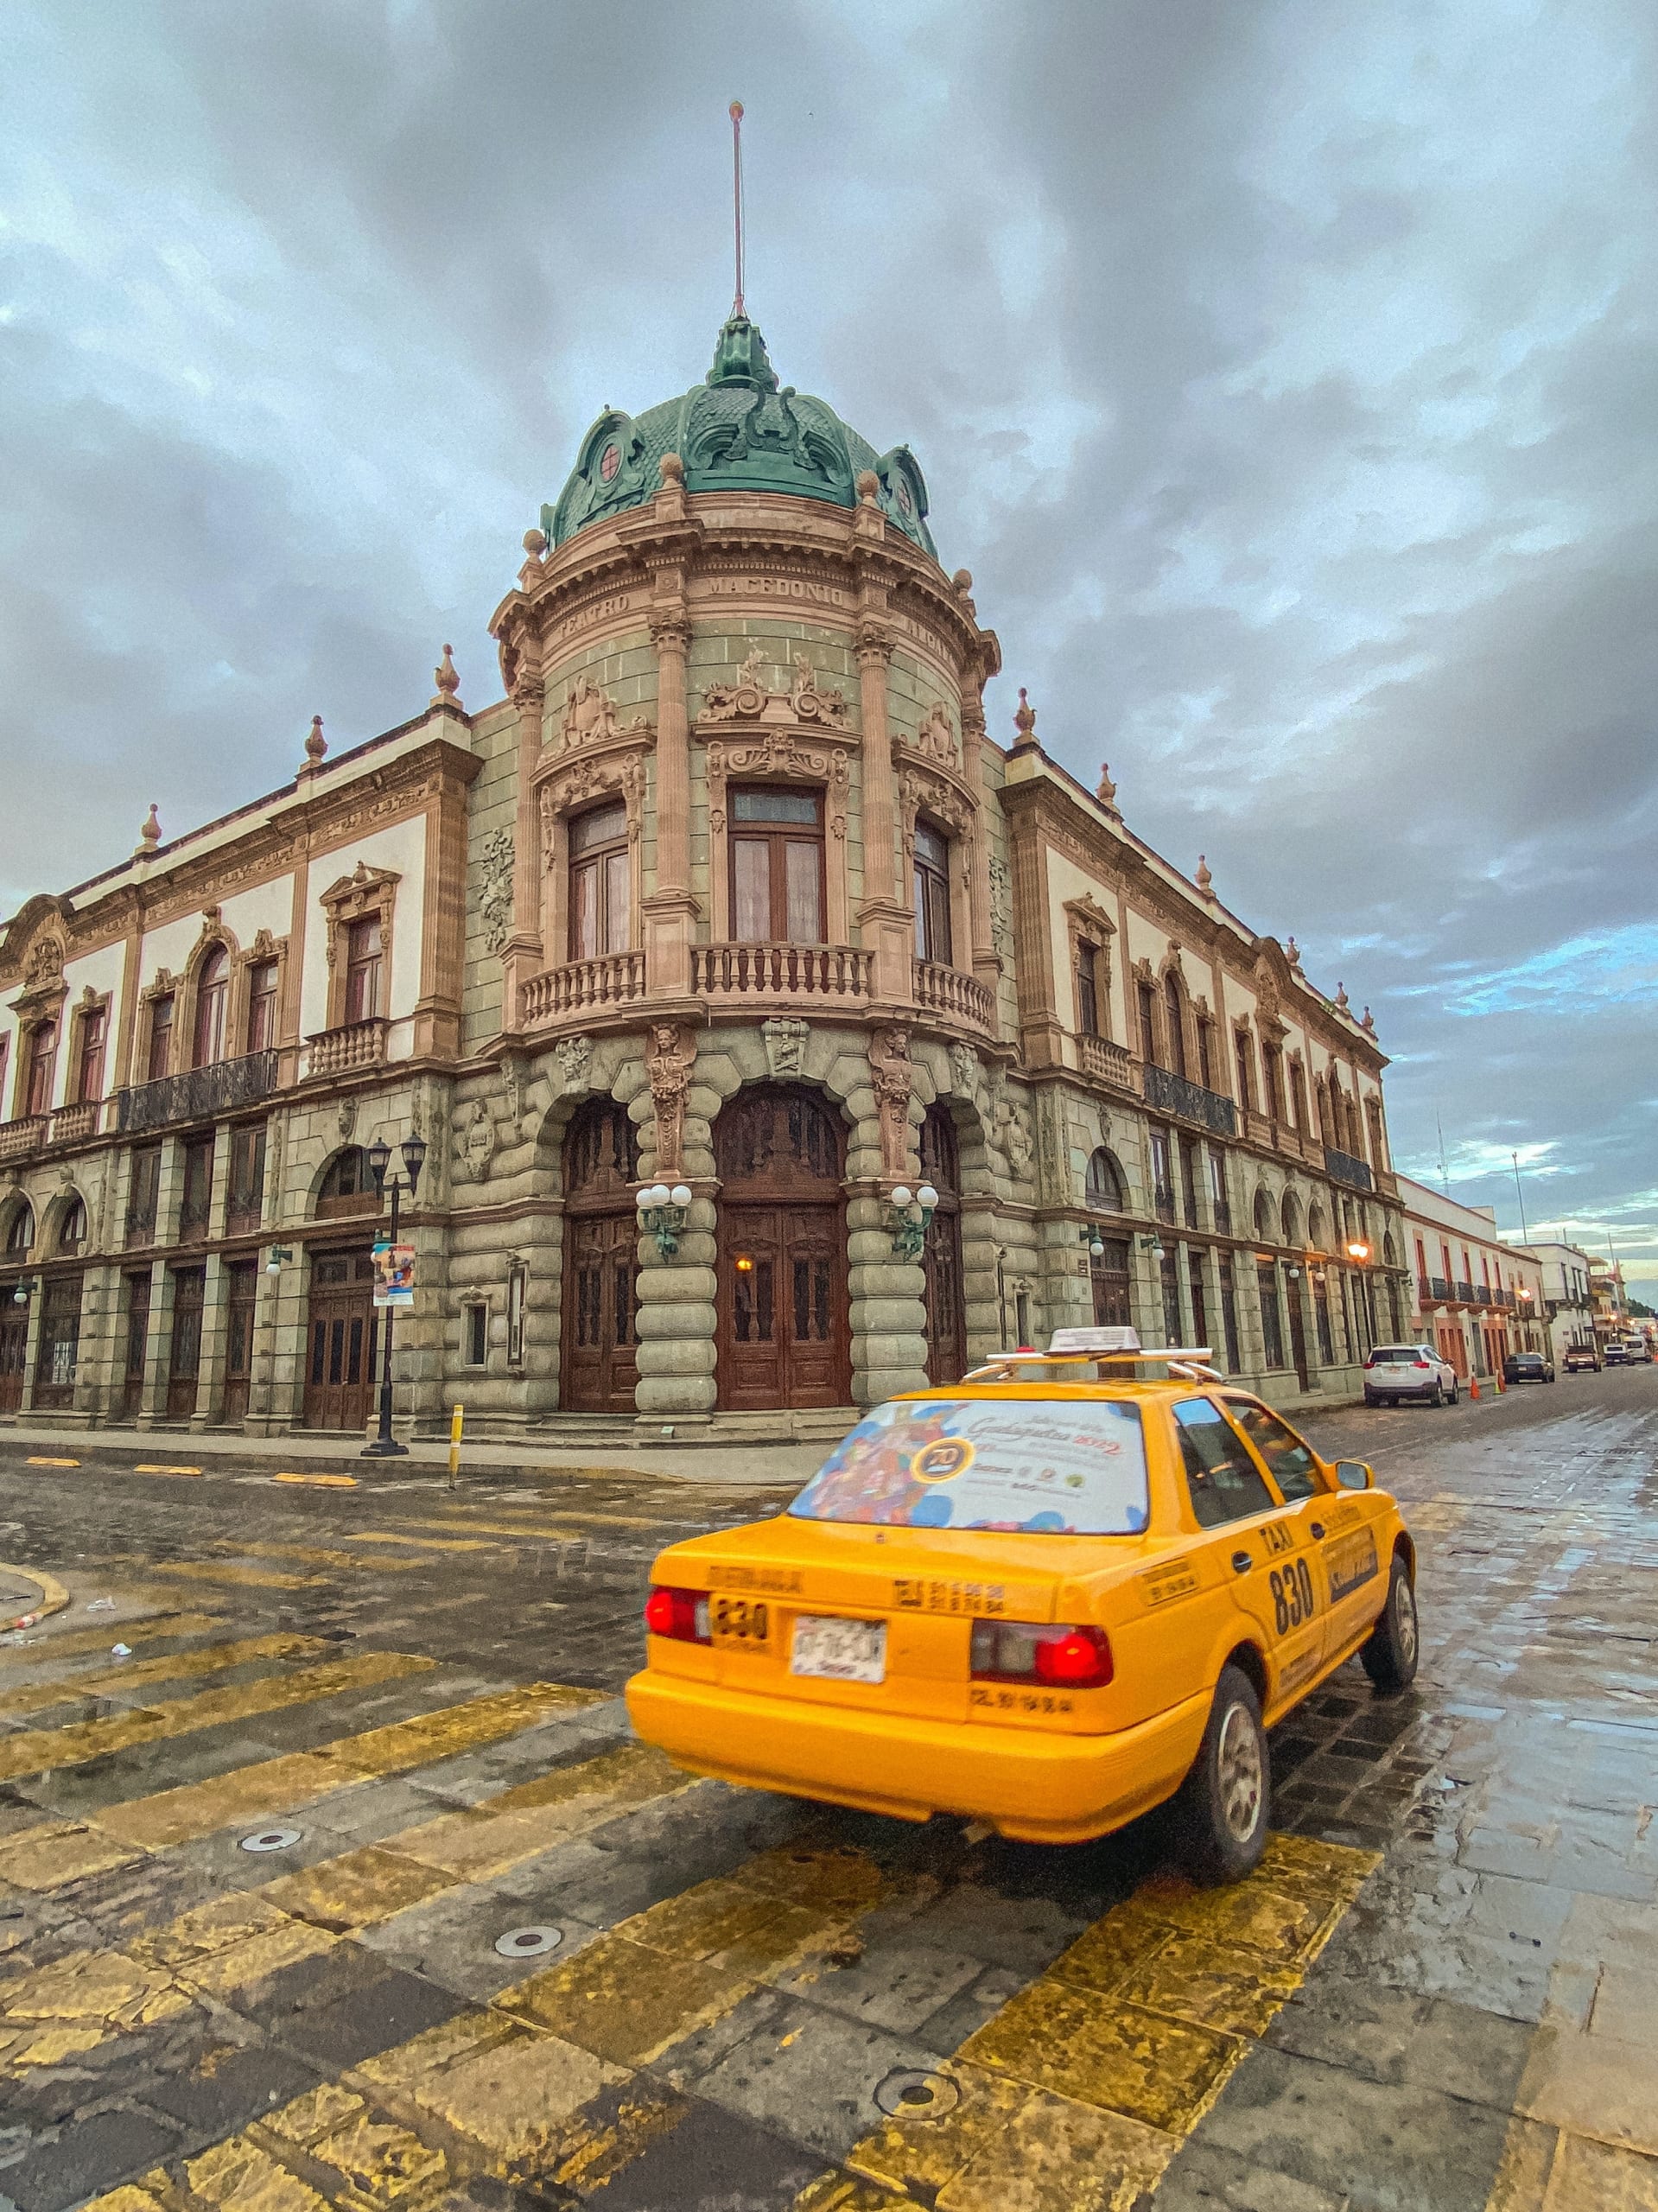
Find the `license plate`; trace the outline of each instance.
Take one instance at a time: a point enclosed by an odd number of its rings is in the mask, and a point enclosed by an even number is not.
[[[790,1670],[793,1675],[875,1683],[884,1681],[886,1623],[798,1615],[794,1624]]]
[[[769,1644],[772,1614],[766,1601],[719,1596],[713,1600],[710,1611],[711,1641],[715,1647],[731,1649],[762,1650]]]

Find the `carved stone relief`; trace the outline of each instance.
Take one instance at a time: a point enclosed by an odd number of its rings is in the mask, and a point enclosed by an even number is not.
[[[766,665],[758,647],[750,652],[734,680],[715,680],[705,686],[702,715],[709,721],[726,721],[781,714],[829,730],[845,728],[848,710],[844,694],[837,688],[823,683],[804,654],[795,655],[793,680],[787,690],[772,690],[766,681]]]
[[[876,1028],[867,1046],[873,1087],[879,1110],[883,1175],[901,1181],[908,1173],[909,1133],[908,1109],[913,1083],[913,1065],[909,1051],[907,1029],[894,1024]]]
[[[683,1118],[696,1049],[695,1033],[676,1022],[653,1023],[646,1052],[646,1064],[657,1126],[656,1173],[659,1180],[673,1179],[683,1173]]]
[[[975,1095],[981,1071],[981,1063],[973,1046],[965,1041],[958,1039],[949,1047],[953,1092],[959,1097],[970,1098]]]
[[[500,829],[490,833],[484,840],[481,855],[482,874],[480,908],[486,950],[497,955],[504,949],[510,933],[513,907],[514,837],[511,829]]]
[[[832,836],[842,840],[846,833],[846,810],[849,778],[847,749],[838,745],[804,741],[791,732],[762,731],[743,741],[711,740],[706,747],[710,827],[718,835],[726,827],[726,787],[729,777],[777,777],[823,783],[826,788],[828,826]]]
[[[770,1076],[775,1080],[798,1077],[803,1073],[805,1050],[810,1025],[803,1019],[778,1017],[767,1020],[760,1026]]]
[[[497,1144],[495,1127],[486,1102],[479,1097],[459,1108],[454,1116],[454,1147],[455,1169],[458,1175],[480,1183],[486,1179]]]
[[[561,1071],[563,1091],[573,1092],[588,1089],[594,1047],[592,1039],[584,1034],[561,1039],[555,1049]]]
[[[1007,861],[993,855],[988,862],[993,950],[1004,957],[1011,955],[1013,950],[1013,907],[1010,871]]]
[[[958,767],[960,757],[954,730],[944,702],[934,702],[913,741],[917,750],[953,769]]]

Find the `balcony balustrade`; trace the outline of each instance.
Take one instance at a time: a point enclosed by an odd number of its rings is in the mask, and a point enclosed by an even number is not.
[[[942,964],[915,959],[912,963],[914,996],[918,1006],[926,1011],[982,1029],[991,1028],[995,1003],[991,990],[975,977]]]
[[[312,1079],[333,1077],[384,1064],[389,1023],[384,1017],[378,1017],[314,1033],[308,1041],[308,1077]]]
[[[520,989],[521,1023],[526,1027],[563,1017],[600,1014],[645,998],[646,986],[645,956],[643,950],[627,950],[570,962],[528,980]]]
[[[1109,1039],[1091,1033],[1077,1033],[1075,1039],[1079,1065],[1084,1073],[1124,1090],[1136,1090],[1134,1058],[1126,1047]]]
[[[873,956],[863,948],[757,943],[721,943],[692,946],[692,988],[715,1000],[793,1001],[856,1006],[868,1001]]]
[[[130,1135],[156,1129],[174,1122],[206,1121],[255,1103],[270,1095],[277,1085],[279,1054],[274,1048],[118,1090],[113,1099],[113,1127],[118,1133]]]
[[[1451,1283],[1447,1279],[1436,1277],[1430,1280],[1427,1287],[1429,1294],[1434,1300],[1441,1302],[1449,1300],[1452,1294]]]
[[[1490,1287],[1484,1285],[1477,1286],[1476,1294],[1477,1302],[1483,1305],[1489,1306],[1493,1303],[1493,1297]]]
[[[0,1163],[24,1158],[42,1147],[49,1125],[48,1117],[42,1115],[21,1118],[0,1125]]]
[[[1142,1067],[1143,1095],[1152,1108],[1197,1123],[1214,1135],[1229,1138],[1236,1134],[1236,1110],[1232,1101],[1178,1075],[1148,1063]]]
[[[1374,1179],[1370,1167],[1367,1163],[1326,1143],[1323,1148],[1324,1166],[1331,1180],[1358,1192],[1370,1193],[1374,1189]]]
[[[1471,1305],[1476,1302],[1475,1299],[1474,1287],[1471,1283],[1459,1280],[1455,1285],[1455,1296],[1460,1303]]]
[[[82,1141],[95,1136],[98,1128],[102,1101],[88,1100],[70,1104],[58,1109],[52,1115],[48,1141],[54,1145]]]

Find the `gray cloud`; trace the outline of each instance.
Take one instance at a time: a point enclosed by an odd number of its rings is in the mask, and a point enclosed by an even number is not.
[[[12,115],[0,157],[1,646],[7,694],[0,874],[8,904],[118,859],[153,797],[175,830],[286,776],[313,711],[340,743],[397,722],[423,700],[436,645],[451,635],[473,703],[494,690],[486,617],[516,568],[518,542],[601,404],[650,404],[702,373],[728,296],[725,101],[748,104],[752,302],[786,378],[826,395],[880,446],[909,439],[927,468],[943,557],[969,564],[1009,660],[993,716],[1029,683],[1048,746],[1089,781],[1109,756],[1133,825],[1189,868],[1205,850],[1223,897],[1259,926],[1299,936],[1312,974],[1373,1005],[1390,1052],[1396,1151],[1428,1167],[1443,1116],[1460,1195],[1515,1210],[1496,1163],[1521,1147],[1543,1209],[1611,1227],[1658,1274],[1652,1001],[1639,962],[1658,942],[1650,887],[1658,804],[1654,730],[1654,21],[1636,0],[1326,8],[1312,0],[1047,0],[1040,9],[975,4],[552,5],[494,0],[289,0],[237,9],[157,0],[88,20],[70,0],[36,0],[0,29]]]

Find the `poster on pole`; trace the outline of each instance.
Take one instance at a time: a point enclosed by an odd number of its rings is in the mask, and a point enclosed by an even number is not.
[[[377,1308],[411,1307],[415,1287],[415,1248],[410,1244],[383,1243],[373,1248],[375,1278],[372,1304]]]

